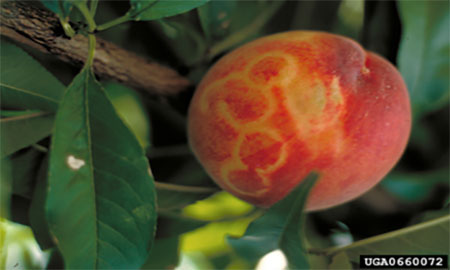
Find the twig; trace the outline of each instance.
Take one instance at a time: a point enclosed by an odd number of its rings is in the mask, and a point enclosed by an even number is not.
[[[79,34],[71,38],[66,37],[57,16],[51,12],[38,6],[34,2],[11,1],[2,1],[0,15],[0,34],[6,36],[17,42],[33,47],[43,52],[52,54],[64,61],[82,67],[88,53],[88,38]],[[144,90],[152,94],[166,95],[175,94],[187,88],[190,82],[172,69],[142,58],[107,41],[97,38],[97,43],[94,64],[94,71],[99,77],[113,79],[135,89]]]

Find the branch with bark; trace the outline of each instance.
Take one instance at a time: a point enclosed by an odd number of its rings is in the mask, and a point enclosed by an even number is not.
[[[55,14],[30,2],[12,1],[2,1],[0,15],[0,31],[1,35],[8,37],[15,41],[32,47],[55,56],[64,61],[77,66],[82,66],[88,53],[88,38],[80,34],[70,38],[65,35],[58,18]],[[98,77],[112,79],[133,88],[146,91],[153,94],[164,95],[175,94],[187,88],[191,84],[188,80],[170,68],[140,57],[133,53],[119,47],[110,42],[97,38],[97,43],[94,62],[94,70]]]

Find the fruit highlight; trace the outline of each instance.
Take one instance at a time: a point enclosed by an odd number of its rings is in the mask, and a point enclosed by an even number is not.
[[[364,51],[357,43],[347,38],[321,32],[293,31],[268,36],[249,43],[237,49],[220,59],[209,71],[198,86],[189,108],[188,135],[191,148],[210,176],[223,188],[241,199],[262,207],[269,207],[283,197],[313,170],[320,174],[320,180],[313,189],[307,203],[307,210],[324,209],[353,199],[370,189],[383,178],[396,163],[405,149],[411,128],[411,112],[408,92],[399,72],[388,62],[376,54]]]

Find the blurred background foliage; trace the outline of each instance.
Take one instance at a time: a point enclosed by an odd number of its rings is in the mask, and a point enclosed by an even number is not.
[[[347,244],[448,214],[449,194],[449,5],[448,1],[365,1],[361,0],[311,1],[237,1],[210,1],[196,9],[176,16],[149,21],[128,22],[99,33],[98,35],[126,49],[174,68],[194,82],[198,82],[213,63],[231,49],[263,35],[290,30],[318,30],[344,35],[356,40],[367,49],[382,55],[399,68],[410,92],[414,121],[410,142],[401,160],[392,172],[375,188],[363,196],[349,203],[323,211],[307,214],[306,233],[308,245],[318,248]],[[102,82],[117,111],[138,138],[141,146],[145,148],[156,180],[163,183],[158,189],[159,218],[155,245],[143,269],[241,269],[252,267],[244,258],[235,253],[226,240],[227,235],[242,236],[249,223],[261,216],[262,211],[224,192],[220,192],[192,155],[186,143],[186,113],[194,88],[175,96],[157,97],[137,92],[112,82]],[[9,217],[0,221],[1,267],[18,269],[61,267],[61,258],[57,250],[51,249],[41,252],[28,226],[39,223],[38,210],[30,210],[39,183],[38,174],[46,155],[38,145],[48,145],[49,139],[45,138],[36,145],[20,150],[2,161],[1,204],[2,217]],[[30,49],[24,48],[66,86],[79,70],[53,58]],[[100,1],[96,18],[99,24],[121,16],[131,7],[128,1]],[[319,256],[311,256],[311,263],[315,268],[351,267],[346,254],[338,252],[330,262]],[[165,188],[164,184],[180,184],[193,188],[177,192]],[[82,21],[75,9],[70,15],[73,22]],[[36,238],[41,247],[45,247],[46,239]],[[2,110],[2,118],[9,114]],[[32,226],[33,231],[41,226]],[[261,263],[258,269],[265,269]]]

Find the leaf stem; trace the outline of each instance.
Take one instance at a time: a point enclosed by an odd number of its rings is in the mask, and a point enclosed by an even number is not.
[[[95,17],[96,12],[98,4],[98,0],[91,0],[90,3],[90,13],[92,17]]]
[[[225,217],[214,219],[202,219],[194,217],[193,217],[171,210],[158,209],[158,214],[160,215],[168,218],[187,219],[195,221],[203,222],[208,223],[214,222],[214,223],[234,221],[245,218],[254,217],[254,219],[264,214],[264,210],[260,208],[256,207],[254,207],[250,210],[240,215],[235,216]]]
[[[32,147],[38,151],[40,152],[47,153],[48,153],[48,148],[43,146],[36,143],[37,144],[33,144]]]
[[[122,16],[110,21],[100,25],[97,27],[96,31],[103,31],[120,24],[123,23],[130,21],[132,19],[129,14],[128,11],[126,14]]]
[[[73,30],[73,29],[69,23],[67,19],[63,19],[60,17],[59,16],[59,20],[66,36],[70,38],[72,38],[75,34],[75,30]]]
[[[218,188],[210,187],[188,186],[184,185],[179,185],[167,183],[164,183],[155,181],[155,187],[160,190],[174,191],[190,193],[211,193],[219,191],[219,189]]]
[[[160,147],[149,147],[147,150],[147,156],[150,158],[169,157],[180,156],[184,156],[191,155],[192,153],[190,149],[187,144],[181,144],[183,145],[179,145]]]
[[[92,15],[85,2],[75,2],[76,7],[78,8],[85,19],[88,25],[89,32],[93,33],[97,27]]]
[[[78,8],[88,24],[89,35],[88,33],[89,47],[88,58],[87,58],[85,66],[87,66],[92,67],[94,59],[96,43],[95,35],[93,34],[97,27],[92,15],[86,4],[86,2],[75,2],[76,7]]]

